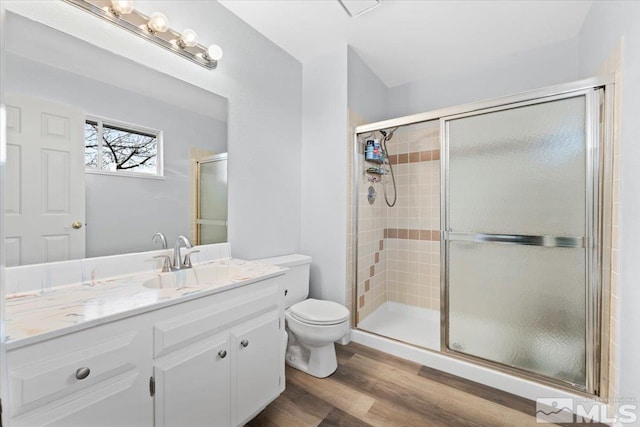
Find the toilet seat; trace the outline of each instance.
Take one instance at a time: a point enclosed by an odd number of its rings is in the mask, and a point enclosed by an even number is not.
[[[334,325],[339,324],[349,319],[350,311],[340,304],[330,301],[317,300],[311,298],[291,306],[288,311],[292,317],[301,322],[313,325]]]

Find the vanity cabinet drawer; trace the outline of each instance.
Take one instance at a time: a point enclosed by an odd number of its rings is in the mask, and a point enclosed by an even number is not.
[[[176,315],[172,316],[167,309],[169,319],[158,322],[154,325],[153,337],[154,341],[154,358],[158,358],[211,335],[218,333],[245,320],[265,312],[278,309],[282,304],[282,299],[278,283],[274,278],[251,287],[244,287],[229,291],[228,297],[221,301],[216,295],[187,303],[193,307],[186,314],[182,314],[185,310],[179,306],[174,307]]]
[[[116,330],[111,327],[98,327],[81,332],[53,339],[15,350],[10,350],[7,355],[9,363],[9,384],[11,416],[15,416],[78,392],[116,378],[128,377],[133,378],[139,373],[140,350],[145,351],[140,344],[141,332],[132,329]]]

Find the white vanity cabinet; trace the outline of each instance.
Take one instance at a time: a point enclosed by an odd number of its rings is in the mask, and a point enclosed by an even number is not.
[[[229,292],[228,296],[222,300],[213,296],[189,303],[189,310],[183,310],[178,306],[168,309],[163,319],[154,325],[154,362],[155,400],[154,410],[156,426],[226,426],[241,425],[264,407],[282,391],[281,385],[284,381],[284,350],[281,344],[285,333],[283,314],[284,295],[275,278]]]
[[[198,298],[59,337],[9,350],[9,397],[10,427],[48,425],[71,427],[100,426],[167,426],[229,426],[242,425],[260,411],[284,390],[284,296],[276,277],[215,294]]]
[[[263,408],[281,392],[280,387],[283,380],[280,365],[283,361],[278,343],[281,337],[281,320],[277,310],[271,310],[225,332],[203,340],[167,355],[154,363],[155,399],[155,427],[184,426],[224,427],[234,425],[242,425]]]

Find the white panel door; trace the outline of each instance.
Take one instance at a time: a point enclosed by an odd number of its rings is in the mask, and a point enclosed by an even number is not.
[[[161,427],[227,427],[231,425],[231,403],[230,399],[231,387],[230,382],[231,372],[228,333],[219,336],[211,337],[157,360],[154,365],[154,375],[156,387],[155,396],[155,427]]]
[[[281,339],[279,315],[277,311],[271,311],[251,320],[236,328],[232,332],[231,344],[236,353],[236,425],[243,425],[270,402],[280,394],[281,368],[282,361],[280,343]]]
[[[5,196],[5,213],[6,223],[5,258],[8,266],[77,259],[85,257],[85,192],[84,157],[84,112],[40,99],[10,95],[6,97],[7,123],[7,182]]]

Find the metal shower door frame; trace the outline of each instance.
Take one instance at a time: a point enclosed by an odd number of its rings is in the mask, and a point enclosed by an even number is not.
[[[605,315],[608,321],[608,311],[603,314],[603,288],[608,289],[608,279],[611,271],[604,271],[602,261],[605,256],[603,211],[602,200],[611,198],[604,195],[607,178],[604,173],[610,169],[603,162],[605,153],[610,151],[611,138],[607,134],[605,116],[612,106],[604,104],[611,100],[605,96],[607,84],[588,87],[562,93],[548,93],[514,102],[440,118],[441,158],[441,351],[449,356],[472,362],[521,377],[592,396],[600,395],[601,385],[606,379],[602,354],[609,345],[603,340],[602,326]],[[450,232],[449,148],[449,121],[495,112],[536,105],[581,96],[585,96],[585,152],[586,156],[585,197],[585,238],[571,237],[492,235]],[[449,347],[449,246],[450,241],[498,242],[505,244],[551,247],[585,247],[585,364],[586,386],[579,385],[456,351]]]
[[[546,384],[580,394],[605,397],[608,387],[609,343],[609,296],[611,269],[611,212],[612,188],[613,98],[614,76],[606,75],[567,83],[488,100],[356,126],[353,132],[353,144],[352,245],[353,271],[352,310],[354,314],[353,325],[357,330],[357,299],[359,190],[360,184],[358,164],[359,146],[359,135],[395,127],[446,119],[459,115],[469,115],[494,109],[508,109],[522,103],[537,103],[557,97],[571,97],[580,92],[587,92],[602,88],[601,103],[593,102],[592,109],[586,115],[597,115],[602,122],[588,128],[590,135],[599,142],[588,154],[595,163],[593,170],[598,171],[589,185],[593,190],[591,217],[596,231],[593,235],[597,240],[591,239],[587,244],[599,243],[588,261],[592,276],[599,277],[599,285],[587,298],[587,310],[594,314],[595,325],[590,325],[588,331],[597,338],[589,350],[591,356],[589,364],[591,388],[582,390],[570,384],[543,376],[447,350],[444,338],[448,312],[446,286],[447,265],[443,222],[446,217],[445,207],[445,180],[444,173],[448,171],[447,154],[443,148],[444,135],[441,131],[441,157],[440,161],[441,183],[441,225],[440,229],[441,259],[441,347],[439,353],[445,356],[470,362],[524,379]],[[424,347],[425,351],[435,351]],[[399,342],[391,337],[384,337]]]
[[[201,210],[201,165],[204,164],[214,163],[228,160],[228,153],[221,153],[204,157],[196,160],[195,163],[195,181],[195,195],[196,199],[195,204],[195,217],[196,235],[194,240],[195,244],[201,244],[200,239],[200,229],[202,225],[210,225],[223,226],[227,227],[227,233],[228,231],[228,217],[225,221],[219,220],[210,220],[202,219],[200,214]]]

